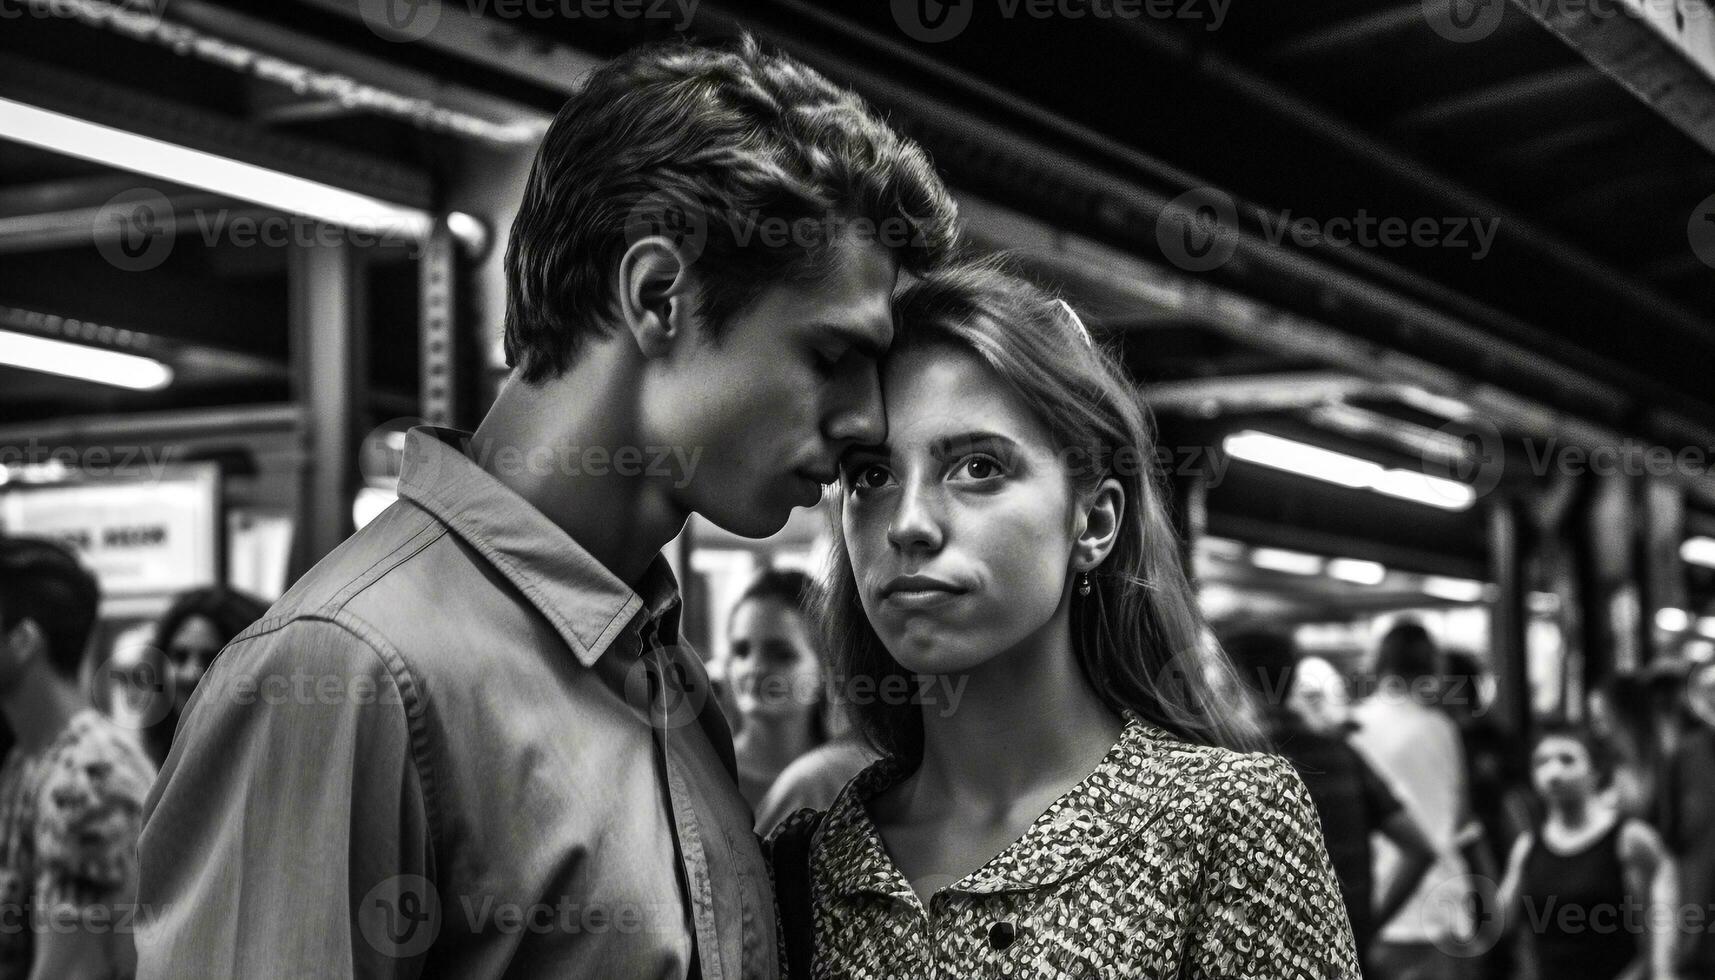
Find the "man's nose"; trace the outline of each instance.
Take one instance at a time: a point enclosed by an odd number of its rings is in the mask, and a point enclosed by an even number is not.
[[[878,368],[873,360],[866,360],[861,368],[840,379],[831,393],[832,401],[823,427],[827,439],[842,448],[852,445],[875,445],[885,441],[886,425]]]

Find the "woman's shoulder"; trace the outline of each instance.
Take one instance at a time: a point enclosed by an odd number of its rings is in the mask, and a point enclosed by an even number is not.
[[[1316,819],[1308,792],[1296,768],[1282,756],[1190,742],[1157,729],[1151,740],[1152,750],[1141,756],[1131,774],[1141,789],[1167,794],[1171,800],[1171,810],[1184,820],[1206,830],[1231,829],[1271,822],[1285,825],[1308,824]]]

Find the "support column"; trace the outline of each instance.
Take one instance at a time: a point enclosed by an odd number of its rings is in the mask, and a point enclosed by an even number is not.
[[[1491,654],[1496,683],[1495,721],[1507,732],[1522,736],[1528,735],[1530,727],[1530,690],[1525,636],[1527,584],[1525,574],[1523,531],[1517,501],[1508,495],[1492,495],[1487,516],[1491,576],[1498,593],[1491,608]]]
[[[347,240],[334,244],[319,243],[290,249],[288,264],[288,311],[293,397],[303,408],[302,454],[290,577],[295,580],[353,532],[352,507],[358,483],[357,449],[358,425],[366,383],[365,358],[368,330],[365,288],[366,273],[359,254]]]

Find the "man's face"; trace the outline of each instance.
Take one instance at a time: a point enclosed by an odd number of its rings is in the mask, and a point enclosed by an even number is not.
[[[876,443],[885,435],[877,361],[892,341],[891,299],[899,270],[892,256],[877,243],[847,241],[835,245],[826,275],[811,283],[775,285],[733,317],[716,343],[696,337],[644,399],[648,431],[687,460],[673,487],[678,505],[737,535],[762,538],[782,528],[794,507],[816,505],[824,485],[837,481],[837,460],[848,445]]]

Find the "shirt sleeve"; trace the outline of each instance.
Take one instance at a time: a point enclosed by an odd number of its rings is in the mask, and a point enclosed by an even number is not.
[[[193,976],[415,977],[440,926],[424,785],[415,757],[406,695],[416,694],[395,652],[365,637],[361,623],[297,620],[228,647],[198,687],[146,808],[140,851],[139,977],[148,980]]]
[[[34,844],[37,860],[35,891],[37,904],[56,913],[85,914],[131,900],[136,879],[136,849],[144,800],[155,772],[141,749],[125,732],[91,715],[80,720],[76,737],[60,745],[46,762],[38,799]]]
[[[1301,779],[1286,761],[1276,756],[1238,756],[1215,781],[1219,797],[1213,801],[1214,834],[1205,867],[1200,909],[1193,923],[1188,952],[1189,975],[1244,980],[1359,980],[1355,946],[1345,908],[1326,851],[1317,816]]]

